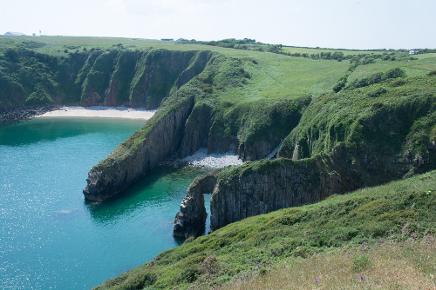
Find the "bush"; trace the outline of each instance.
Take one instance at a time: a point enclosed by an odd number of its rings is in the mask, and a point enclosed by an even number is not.
[[[362,272],[368,269],[372,266],[372,264],[368,256],[366,255],[358,255],[360,256],[355,256],[353,259],[353,263],[352,267],[354,272]]]
[[[405,71],[399,68],[395,68],[391,70],[390,70],[385,73],[382,79],[384,80],[391,79],[401,77],[407,76],[406,75]]]
[[[333,88],[333,91],[336,93],[340,91],[346,86],[347,80],[347,76],[343,76],[345,77],[340,78]]]
[[[219,265],[216,257],[214,256],[209,256],[202,262],[201,266],[202,272],[209,275],[216,274],[219,270]]]
[[[380,88],[375,91],[368,93],[368,96],[374,98],[386,93],[387,93],[387,90],[384,88],[382,87]]]
[[[182,272],[180,276],[180,281],[182,282],[186,282],[191,283],[197,280],[197,278],[201,275],[201,271],[195,266],[191,266],[193,267],[188,267],[184,270]]]
[[[353,81],[349,86],[349,87],[354,88],[359,88],[382,82],[387,80],[406,76],[406,75],[405,71],[399,68],[395,68],[388,71],[383,73],[383,72],[376,73],[366,78],[358,79]]]
[[[46,91],[42,89],[37,89],[37,90],[33,92],[29,95],[25,101],[26,105],[46,105],[51,104],[54,102],[52,98],[48,95]]]
[[[398,79],[400,80],[396,80],[391,83],[392,86],[394,87],[398,87],[403,85],[407,83],[406,82],[404,79]]]

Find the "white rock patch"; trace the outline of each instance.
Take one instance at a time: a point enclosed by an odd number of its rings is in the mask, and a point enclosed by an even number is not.
[[[239,156],[232,153],[212,154],[207,154],[207,149],[200,149],[192,155],[184,158],[183,161],[187,162],[191,166],[201,167],[218,168],[222,168],[231,165],[240,165],[244,162],[238,157]]]

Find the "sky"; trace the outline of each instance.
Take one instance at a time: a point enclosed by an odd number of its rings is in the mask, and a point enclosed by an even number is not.
[[[170,38],[182,38],[202,40],[215,40],[227,38],[253,38],[261,42],[299,46],[341,48],[436,48],[436,0],[262,0],[72,0],[0,0],[0,34],[11,31],[29,34],[41,32],[45,35],[106,36],[136,37],[153,39]]]

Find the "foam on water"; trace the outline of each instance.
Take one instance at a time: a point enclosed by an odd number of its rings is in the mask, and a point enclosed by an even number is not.
[[[232,165],[240,165],[244,162],[238,157],[239,156],[232,153],[220,153],[208,154],[207,149],[200,149],[190,156],[184,158],[183,161],[188,163],[191,166],[200,167],[217,168],[221,168]]]

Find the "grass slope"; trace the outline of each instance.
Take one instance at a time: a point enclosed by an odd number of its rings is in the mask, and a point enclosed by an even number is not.
[[[317,204],[285,209],[263,215],[252,217],[229,225],[210,234],[185,243],[179,247],[161,254],[153,261],[105,283],[98,289],[168,289],[205,288],[214,287],[254,273],[262,273],[288,259],[298,257],[305,258],[340,247],[367,244],[371,245],[376,241],[387,238],[394,241],[406,240],[411,236],[417,239],[436,233],[436,170],[418,176],[376,187],[359,190],[350,194],[332,197]]]
[[[430,136],[432,130],[435,130],[435,119],[433,115],[436,109],[436,89],[434,85],[436,78],[432,76],[398,78],[355,89],[346,89],[336,94],[330,93],[314,100],[304,113],[300,122],[285,140],[281,149],[281,156],[292,157],[293,151],[296,144],[300,146],[300,158],[306,158],[321,153],[329,153],[340,141],[362,147],[368,147],[373,146],[373,152],[385,149],[384,153],[394,150],[409,150],[416,151],[420,142],[426,146],[434,136]],[[407,146],[400,148],[405,139],[407,142]],[[418,126],[418,122],[410,128],[419,119],[422,125]],[[421,135],[428,135],[422,139]]]
[[[404,70],[409,77],[425,75],[431,71],[436,70],[436,53],[428,53],[425,54],[414,56],[414,60],[385,61],[380,61],[372,63],[365,65],[358,66],[353,73],[349,76],[349,81],[366,77],[378,72],[384,72],[396,68],[400,68]]]
[[[418,240],[413,239],[399,242],[386,240],[374,244],[348,247],[316,254],[308,258],[290,258],[266,271],[254,275],[241,278],[227,285],[217,288],[222,290],[229,289],[235,290],[250,289],[254,290],[267,289],[363,289],[434,289],[436,285],[436,279],[434,275],[436,271],[436,240],[432,235]]]
[[[142,39],[124,38],[90,37],[75,37],[53,36],[31,37],[10,37],[0,36],[0,54],[7,49],[16,48],[25,48],[41,53],[59,57],[67,57],[77,52],[82,53],[97,48],[105,50],[117,50],[121,49],[136,50],[161,49],[183,51],[212,51],[230,58],[240,59],[242,67],[251,77],[249,82],[242,89],[237,87],[228,89],[225,94],[221,94],[219,98],[224,101],[229,102],[253,101],[261,99],[294,98],[308,94],[317,95],[331,89],[338,79],[347,71],[349,64],[345,62],[339,62],[332,60],[314,60],[256,51],[225,48],[208,45],[194,44],[181,44],[174,42]],[[224,71],[232,69],[233,64],[229,61],[228,68],[224,65],[219,68]]]

